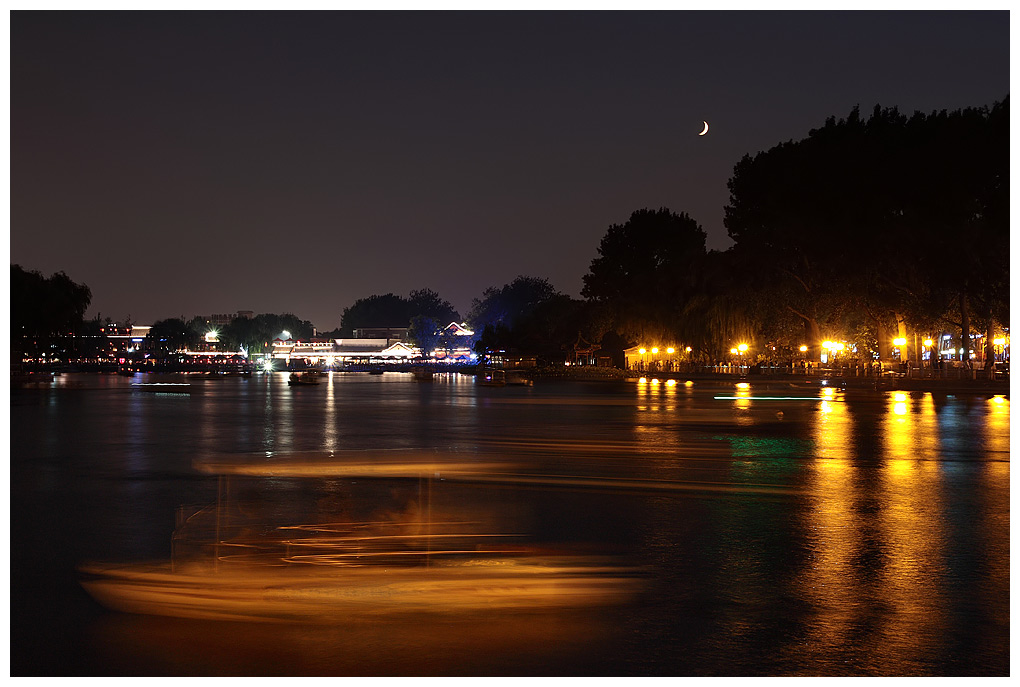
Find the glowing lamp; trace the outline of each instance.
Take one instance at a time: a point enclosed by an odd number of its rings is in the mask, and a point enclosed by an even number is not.
[[[929,347],[933,345],[933,343],[934,343],[932,339],[929,338],[924,340],[924,345]]]
[[[687,348],[686,346],[686,352],[688,353],[692,352],[692,348],[688,346]]]
[[[731,354],[736,355],[738,352],[739,351],[735,348],[731,348],[730,351]]]
[[[743,343],[739,344],[737,348],[741,352],[746,352],[748,349],[748,345]]]
[[[806,345],[801,345],[798,349],[802,352],[807,352],[808,348]]]
[[[639,354],[643,355],[646,353],[646,349],[644,348],[640,348],[639,350]]]
[[[827,349],[831,349],[833,345],[832,341],[825,340],[827,341],[823,341],[822,346],[823,348]]]
[[[666,354],[671,354],[675,353],[675,349],[672,347],[668,347],[666,352],[668,353]]]
[[[654,354],[658,354],[659,350],[656,346],[651,349],[651,353]]]
[[[893,340],[893,344],[897,346],[902,346],[906,345],[906,339],[902,337],[900,337]]]

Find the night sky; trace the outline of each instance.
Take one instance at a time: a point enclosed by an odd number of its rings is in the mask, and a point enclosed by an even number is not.
[[[521,275],[546,278],[561,292],[577,297],[602,235],[637,209],[665,207],[689,214],[707,230],[709,249],[729,247],[723,222],[727,180],[740,157],[804,136],[831,115],[844,116],[854,107],[895,106],[905,113],[988,105],[1009,93],[1009,12],[250,12],[11,12],[11,262],[49,274],[60,270],[93,290],[89,313],[150,325],[155,319],[246,310],[294,314],[325,331],[337,327],[342,310],[364,296],[432,288],[467,316],[472,299]]]

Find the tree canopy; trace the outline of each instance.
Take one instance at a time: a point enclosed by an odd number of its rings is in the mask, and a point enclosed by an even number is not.
[[[582,295],[593,302],[606,304],[614,320],[617,331],[634,337],[657,336],[676,328],[681,304],[691,297],[706,255],[706,234],[700,225],[685,213],[676,214],[665,207],[658,210],[643,209],[634,212],[626,223],[611,225],[598,246],[598,254],[583,277]]]
[[[178,317],[155,321],[146,336],[149,348],[158,353],[170,353],[186,349],[195,349],[201,341],[201,335],[188,323]]]
[[[520,275],[511,282],[500,287],[487,287],[480,298],[473,299],[472,308],[468,316],[468,321],[478,332],[487,326],[494,327],[500,324],[511,329],[523,317],[533,312],[537,306],[559,294],[547,279]]]
[[[990,107],[904,116],[894,108],[876,107],[867,119],[856,108],[844,119],[832,117],[802,140],[786,142],[753,156],[746,156],[734,167],[725,221],[735,252],[748,268],[743,274],[758,287],[786,294],[782,302],[773,304],[791,312],[804,324],[807,345],[815,346],[827,332],[862,331],[861,344],[872,341],[882,350],[898,327],[933,328],[957,309],[964,340],[968,340],[969,303],[978,301],[986,322],[1008,315],[1008,196],[1008,100]]]
[[[47,278],[37,271],[29,271],[16,264],[11,264],[11,321],[13,333],[29,337],[48,337],[55,334],[68,334],[81,325],[85,313],[91,302],[92,294],[88,286],[74,282],[63,272],[56,273]]]
[[[311,322],[303,320],[290,313],[282,314],[263,313],[251,318],[237,317],[219,331],[219,339],[228,347],[235,350],[242,347],[250,353],[262,352],[271,348],[272,341],[277,338],[286,338],[285,332],[289,334],[290,338],[308,340],[314,336],[314,327]]]
[[[416,317],[430,318],[444,324],[461,319],[459,314],[448,301],[443,300],[437,292],[425,288],[411,291],[407,298],[390,293],[382,295],[374,295],[357,300],[354,304],[344,310],[340,322],[340,336],[351,337],[355,329],[366,328],[400,328],[410,326],[411,320]]]

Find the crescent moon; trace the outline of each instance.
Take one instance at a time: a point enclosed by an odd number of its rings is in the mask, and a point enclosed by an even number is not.
[[[705,120],[704,123],[704,129],[700,134],[699,132],[699,136],[703,136],[708,133],[709,128],[709,124]]]

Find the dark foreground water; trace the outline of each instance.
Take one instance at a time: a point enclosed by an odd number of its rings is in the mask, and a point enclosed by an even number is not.
[[[533,387],[478,388],[471,377],[437,375],[431,384],[395,372],[379,376],[351,373],[314,387],[289,387],[283,374],[193,381],[202,391],[188,396],[143,393],[130,386],[152,378],[65,375],[46,388],[12,390],[10,487],[11,675],[1009,675],[1009,399],[1001,397],[849,391],[784,385],[641,382],[538,383]],[[227,622],[113,613],[93,601],[80,585],[83,563],[169,560],[178,511],[218,501],[219,477],[196,469],[204,460],[378,448],[450,449],[470,460],[500,461],[514,477],[490,483],[429,480],[429,518],[453,517],[497,527],[517,545],[603,560],[634,570],[635,594],[620,605],[520,608],[342,618],[328,624]],[[422,495],[421,479],[254,479],[270,516],[307,510],[364,520],[396,519]]]

